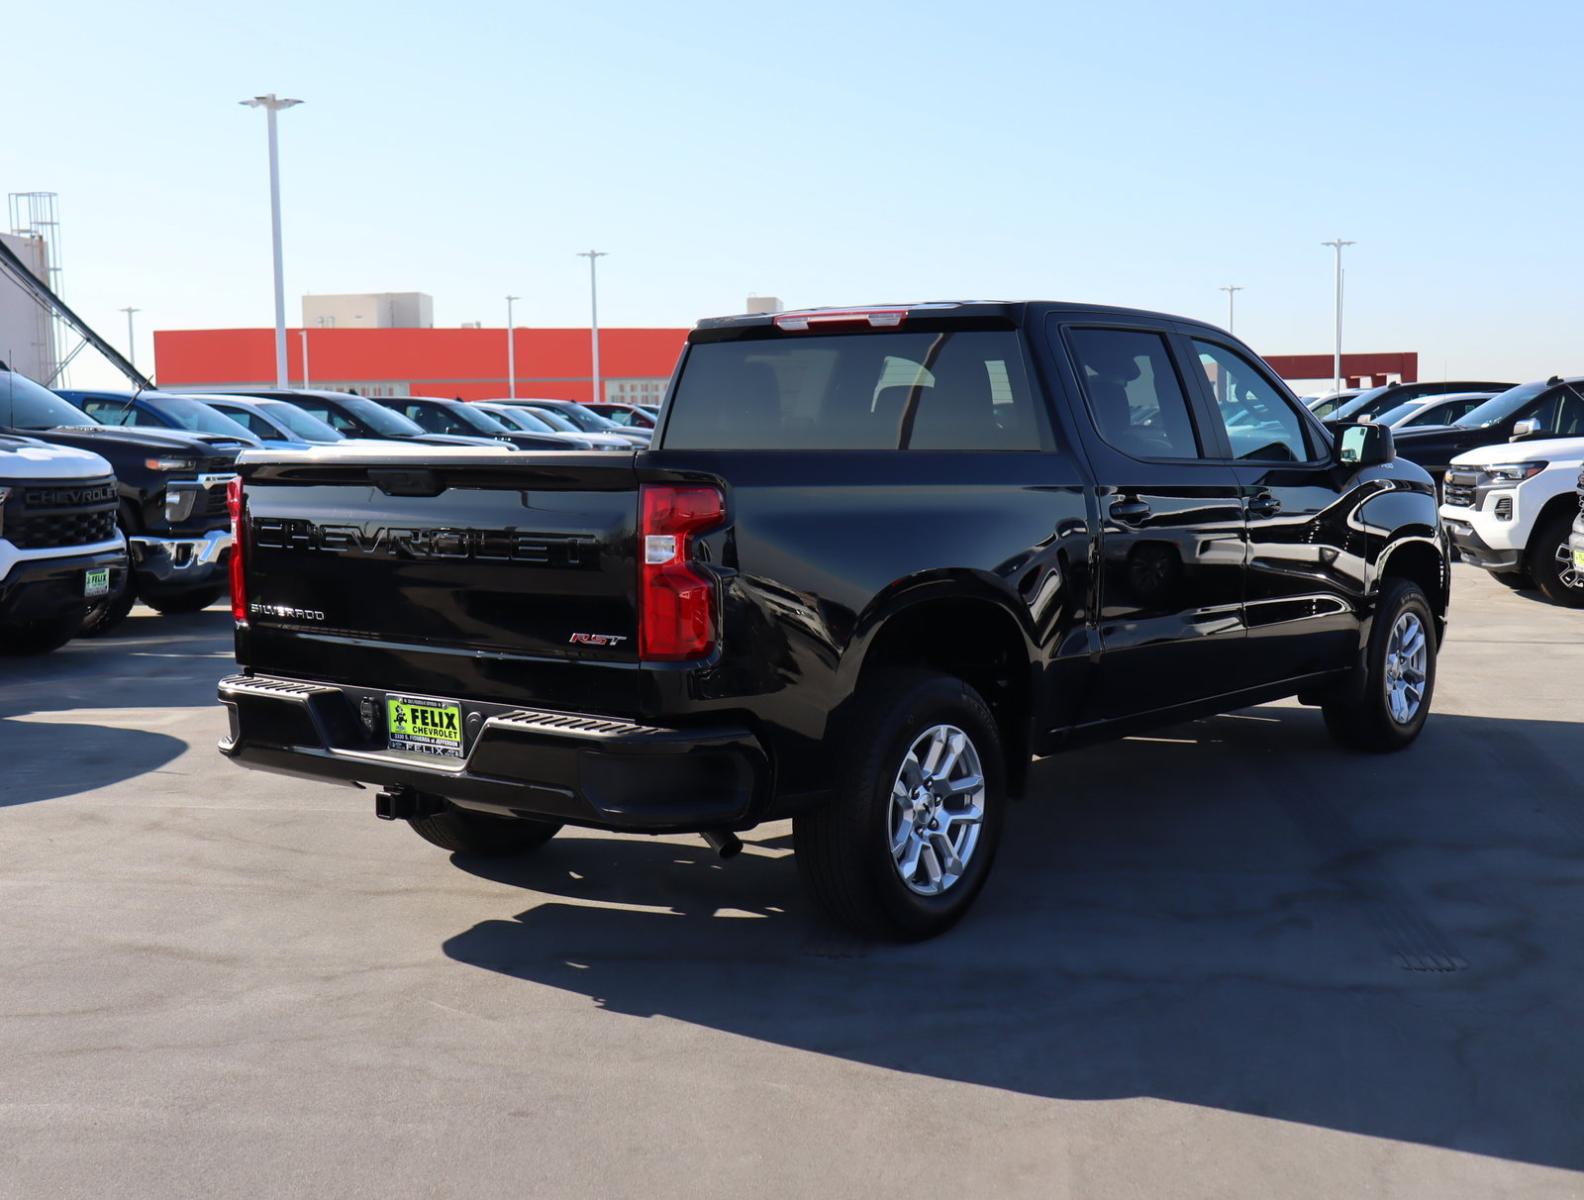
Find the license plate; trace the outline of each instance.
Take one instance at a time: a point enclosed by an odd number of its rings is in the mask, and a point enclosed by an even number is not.
[[[387,695],[387,722],[388,744],[391,749],[415,752],[434,756],[460,758],[463,754],[462,722],[459,703],[444,700],[398,695]]]
[[[100,597],[108,594],[110,589],[110,568],[89,569],[85,573],[84,595],[89,598]]]

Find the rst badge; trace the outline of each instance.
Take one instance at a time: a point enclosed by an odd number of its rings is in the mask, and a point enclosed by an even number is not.
[[[601,647],[614,647],[630,639],[624,635],[615,635],[575,632],[570,635],[569,643],[575,645],[583,645]]]

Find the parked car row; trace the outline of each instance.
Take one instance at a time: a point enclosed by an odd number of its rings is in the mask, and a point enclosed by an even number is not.
[[[631,452],[650,443],[655,413],[637,406],[542,399],[506,399],[469,403],[437,397],[371,398],[327,390],[252,390],[231,394],[183,394],[159,390],[49,389],[0,365],[0,651],[51,651],[74,636],[100,634],[121,623],[139,598],[162,613],[197,612],[226,592],[232,539],[225,497],[238,454],[248,449],[299,449],[358,440],[470,447],[483,450]]]
[[[51,548],[62,557],[119,538],[127,561],[109,574],[109,588],[85,585],[87,602],[75,633],[100,634],[123,620],[137,598],[163,612],[190,612],[206,607],[224,594],[231,533],[226,507],[226,487],[233,475],[237,453],[253,440],[244,430],[214,432],[161,425],[152,419],[127,425],[102,423],[76,404],[0,364],[0,436],[85,452],[104,465],[99,475],[114,488],[113,502],[56,491],[43,511],[26,515],[47,518]],[[22,486],[6,502],[33,509],[29,497],[44,495]],[[44,649],[49,640],[35,627],[21,640]],[[116,411],[134,411],[127,395]],[[107,520],[113,534],[101,536]],[[70,613],[62,611],[62,622],[70,624]]]
[[[1385,385],[1343,397],[1322,420],[1334,430],[1365,420],[1393,428],[1397,453],[1427,469],[1440,487],[1442,519],[1457,554],[1513,587],[1535,587],[1554,603],[1584,608],[1584,560],[1576,543],[1584,467],[1584,377],[1554,377],[1517,385],[1478,381],[1447,381]],[[1312,398],[1311,412],[1337,396]]]

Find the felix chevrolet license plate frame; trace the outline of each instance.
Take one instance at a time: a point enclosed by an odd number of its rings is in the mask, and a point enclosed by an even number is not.
[[[465,755],[464,723],[460,702],[441,698],[394,693],[387,693],[385,702],[387,742],[389,749],[434,757],[460,759]]]

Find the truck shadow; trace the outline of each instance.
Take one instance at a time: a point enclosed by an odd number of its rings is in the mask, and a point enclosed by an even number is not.
[[[44,801],[100,789],[163,767],[188,749],[188,742],[163,733],[86,724],[0,719],[0,798],[0,808]]]
[[[1437,716],[1414,751],[1382,760],[1334,751],[1314,712],[1274,705],[1043,761],[1010,824],[995,875],[973,914],[953,933],[921,946],[870,946],[824,930],[807,912],[780,826],[767,826],[742,858],[722,864],[699,843],[564,834],[530,860],[507,864],[457,860],[466,869],[540,894],[516,920],[486,921],[446,941],[444,951],[457,961],[580,995],[614,1013],[667,1017],[790,1047],[926,1076],[1069,1100],[1151,1097],[1560,1167],[1584,1168],[1584,1042],[1577,1037],[1584,949],[1576,918],[1584,891],[1584,802],[1574,776],[1584,725]]]
[[[104,787],[161,768],[190,748],[184,740],[146,728],[145,710],[208,707],[215,704],[215,681],[232,669],[232,621],[229,611],[213,609],[190,615],[162,616],[140,608],[114,631],[102,638],[78,639],[46,656],[0,657],[0,808],[43,801]],[[101,719],[64,720],[74,710],[85,710]]]

